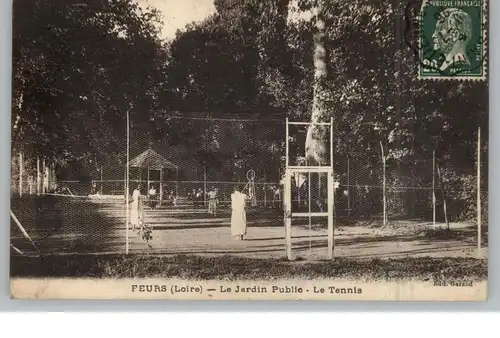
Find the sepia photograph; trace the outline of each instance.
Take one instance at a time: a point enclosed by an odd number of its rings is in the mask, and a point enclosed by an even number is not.
[[[10,216],[10,292],[13,299],[94,299],[487,301],[488,282],[488,0],[13,0]]]

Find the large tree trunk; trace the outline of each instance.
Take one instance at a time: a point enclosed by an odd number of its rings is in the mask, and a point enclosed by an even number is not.
[[[320,1],[317,8],[313,10],[312,20],[315,20],[315,31],[313,36],[314,42],[314,53],[313,57],[314,69],[313,94],[313,100],[311,116],[311,123],[330,122],[326,107],[326,97],[327,59],[327,53],[325,43],[326,38],[325,31],[325,24],[323,15],[323,1]],[[325,165],[329,163],[329,128],[326,126],[310,125],[307,131],[305,148],[306,158],[308,165]],[[313,192],[314,196],[310,196],[310,203],[313,202],[319,210],[315,211],[322,211],[324,202],[322,190],[322,187],[326,187],[326,183],[322,185],[322,175],[318,174],[317,186]]]
[[[314,46],[314,54],[313,58],[314,66],[313,99],[311,118],[311,122],[329,122],[329,117],[327,120],[326,102],[325,98],[326,94],[325,84],[327,76],[327,54],[325,44],[325,24],[322,12],[322,2],[319,2],[319,7],[314,9],[313,21],[315,19]],[[316,126],[310,125],[307,132],[305,148],[306,148],[306,156],[308,163],[316,165],[323,165],[328,163],[328,128],[321,126]]]

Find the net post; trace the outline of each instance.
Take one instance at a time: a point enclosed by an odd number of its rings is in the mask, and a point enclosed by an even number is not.
[[[289,120],[287,116],[286,121],[286,137],[285,148],[286,152],[285,157],[285,180],[283,202],[284,206],[285,230],[285,244],[286,256],[288,260],[293,260],[292,254],[291,231],[291,174],[288,168],[289,166]]]
[[[351,209],[350,190],[350,158],[348,154],[347,159],[347,199],[348,213],[348,217],[350,217]]]
[[[150,169],[148,166],[147,173],[147,181],[146,194],[148,194],[150,187]]]
[[[286,256],[288,260],[293,260],[292,252],[291,233],[291,177],[290,172],[287,168],[285,175],[284,203],[285,209],[285,242]]]
[[[267,208],[267,174],[265,170],[264,172],[264,182],[263,186],[264,196],[263,194],[264,202],[264,207]]]
[[[435,150],[433,150],[432,167],[432,198],[433,218],[433,224],[435,227],[436,223],[436,205],[435,186]]]
[[[267,208],[267,186],[265,182],[263,186],[264,192],[264,207]]]
[[[178,176],[178,168],[176,168],[176,175],[175,190],[175,198],[177,202],[178,199],[178,181],[179,183]]]
[[[127,160],[126,164],[125,187],[125,194],[126,212],[125,219],[126,219],[125,223],[126,241],[126,253],[128,256],[129,250],[129,151],[130,143],[129,116],[129,112],[127,109],[126,123],[127,121],[127,145],[126,154]]]
[[[207,205],[207,179],[206,166],[206,162],[204,165],[204,188],[203,195],[204,207],[208,206]]]
[[[297,186],[297,198],[298,206],[300,207],[302,202],[301,201],[301,195],[300,190]],[[296,173],[295,172],[293,176],[292,176],[295,182],[295,185],[298,186],[298,182],[300,179],[300,174]],[[309,178],[310,180],[310,177]]]
[[[39,195],[40,193],[40,163],[40,159],[41,158],[37,157],[37,172],[36,185],[37,183],[36,190],[36,194]]]
[[[161,167],[160,170],[160,181],[159,185],[160,183],[159,192],[160,196],[159,197],[159,206],[163,205],[162,204],[163,191],[162,186],[163,185],[162,180],[162,175],[163,171]]]
[[[102,196],[104,194],[103,181],[103,167],[101,164],[100,177],[100,185],[98,190]]]
[[[309,172],[308,175],[308,210],[309,218],[308,216],[309,228],[309,254],[311,254],[312,248],[312,240],[311,236],[312,230],[312,222],[311,211],[312,213],[311,204],[311,184],[312,186],[311,177],[311,172]],[[297,186],[297,188],[299,196],[300,196],[300,187]],[[318,173],[319,183],[321,178],[321,173]],[[318,187],[318,198],[320,195],[320,187]],[[299,173],[299,177],[300,179],[300,175]]]
[[[380,142],[381,152],[383,171],[383,188],[382,186],[383,192],[383,226],[386,226],[387,221],[386,198],[386,161],[385,157],[383,144],[381,140]]]
[[[327,185],[328,193],[327,191],[328,211],[328,258],[332,260],[334,259],[334,228],[335,206],[334,197],[335,199],[334,190],[333,178],[334,171],[334,167],[333,154],[334,150],[333,141],[333,116],[330,119],[330,161],[331,171],[328,175],[327,181]],[[350,199],[349,192],[349,182],[348,185],[348,199]],[[347,208],[349,209],[348,213],[350,214],[350,206]],[[348,180],[349,178],[349,172],[348,174]]]
[[[23,170],[24,172],[23,163],[23,156],[21,151],[19,154],[19,196],[22,196],[23,192]]]
[[[286,168],[288,168],[289,164],[289,121],[287,117],[286,120],[286,153],[285,158],[286,156],[285,163]]]
[[[45,158],[42,158],[42,193],[46,193],[47,192],[46,175],[46,165]]]
[[[477,253],[478,257],[480,256],[481,244],[481,197],[480,195],[481,191],[480,187],[481,181],[480,177],[481,173],[481,159],[480,155],[481,141],[481,130],[479,126],[478,130],[477,149],[477,227],[478,231],[477,246]]]
[[[333,168],[328,174],[327,184],[328,188],[328,259],[333,260],[334,258],[334,195],[333,174]]]
[[[331,117],[330,122],[330,165],[332,168],[333,170],[333,117]]]

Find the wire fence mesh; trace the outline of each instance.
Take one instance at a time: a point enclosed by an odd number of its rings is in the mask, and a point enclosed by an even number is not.
[[[258,226],[283,227],[283,175],[285,171],[283,125],[262,127],[257,121],[249,125],[234,121],[208,127],[204,121],[190,121],[192,131],[210,129],[196,140],[188,140],[191,149],[197,149],[196,153],[180,148],[158,151],[180,166],[178,172],[133,168],[129,170],[128,195],[140,186],[146,212],[145,220],[159,229],[183,229],[195,223],[199,228],[215,226],[229,227],[231,212],[231,195],[235,187],[253,197],[248,206],[250,224]],[[433,160],[432,153],[419,158],[388,156],[384,166],[381,155],[361,156],[362,150],[353,155],[334,156],[334,208],[337,227],[351,224],[380,226],[384,224],[384,215],[388,222],[403,220],[425,222],[476,222],[479,206],[481,221],[486,228],[488,219],[488,185],[487,156],[482,157],[479,185],[480,202],[478,207],[478,179],[476,163],[471,160],[466,165]],[[125,247],[125,221],[128,216],[125,202],[126,186],[123,149],[114,157],[122,159],[106,165],[88,165],[90,169],[85,173],[84,167],[58,168],[51,163],[14,155],[11,162],[11,209],[28,233],[34,233],[35,241],[46,252],[82,252],[123,251]],[[328,204],[327,179],[325,175],[303,173],[292,176],[292,213],[325,212]],[[290,164],[304,164],[304,147],[306,131],[297,127],[291,139]],[[305,217],[294,221],[294,225],[322,229],[326,227],[326,218]],[[215,192],[218,206],[218,221],[211,219],[208,210],[210,190]],[[18,242],[22,239],[17,224],[13,219],[11,225],[14,240]],[[134,147],[133,155],[139,154],[145,142]],[[154,198],[148,195],[152,186],[156,191]],[[256,176],[250,180],[247,176],[251,170]],[[20,249],[28,250],[24,241]],[[140,247],[140,241],[132,247]]]

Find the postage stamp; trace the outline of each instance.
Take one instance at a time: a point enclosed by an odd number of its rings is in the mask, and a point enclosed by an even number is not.
[[[419,69],[419,78],[424,79],[486,80],[487,64],[486,13],[486,0],[473,0],[469,1],[457,0],[426,0],[421,7],[419,49],[420,56]]]

